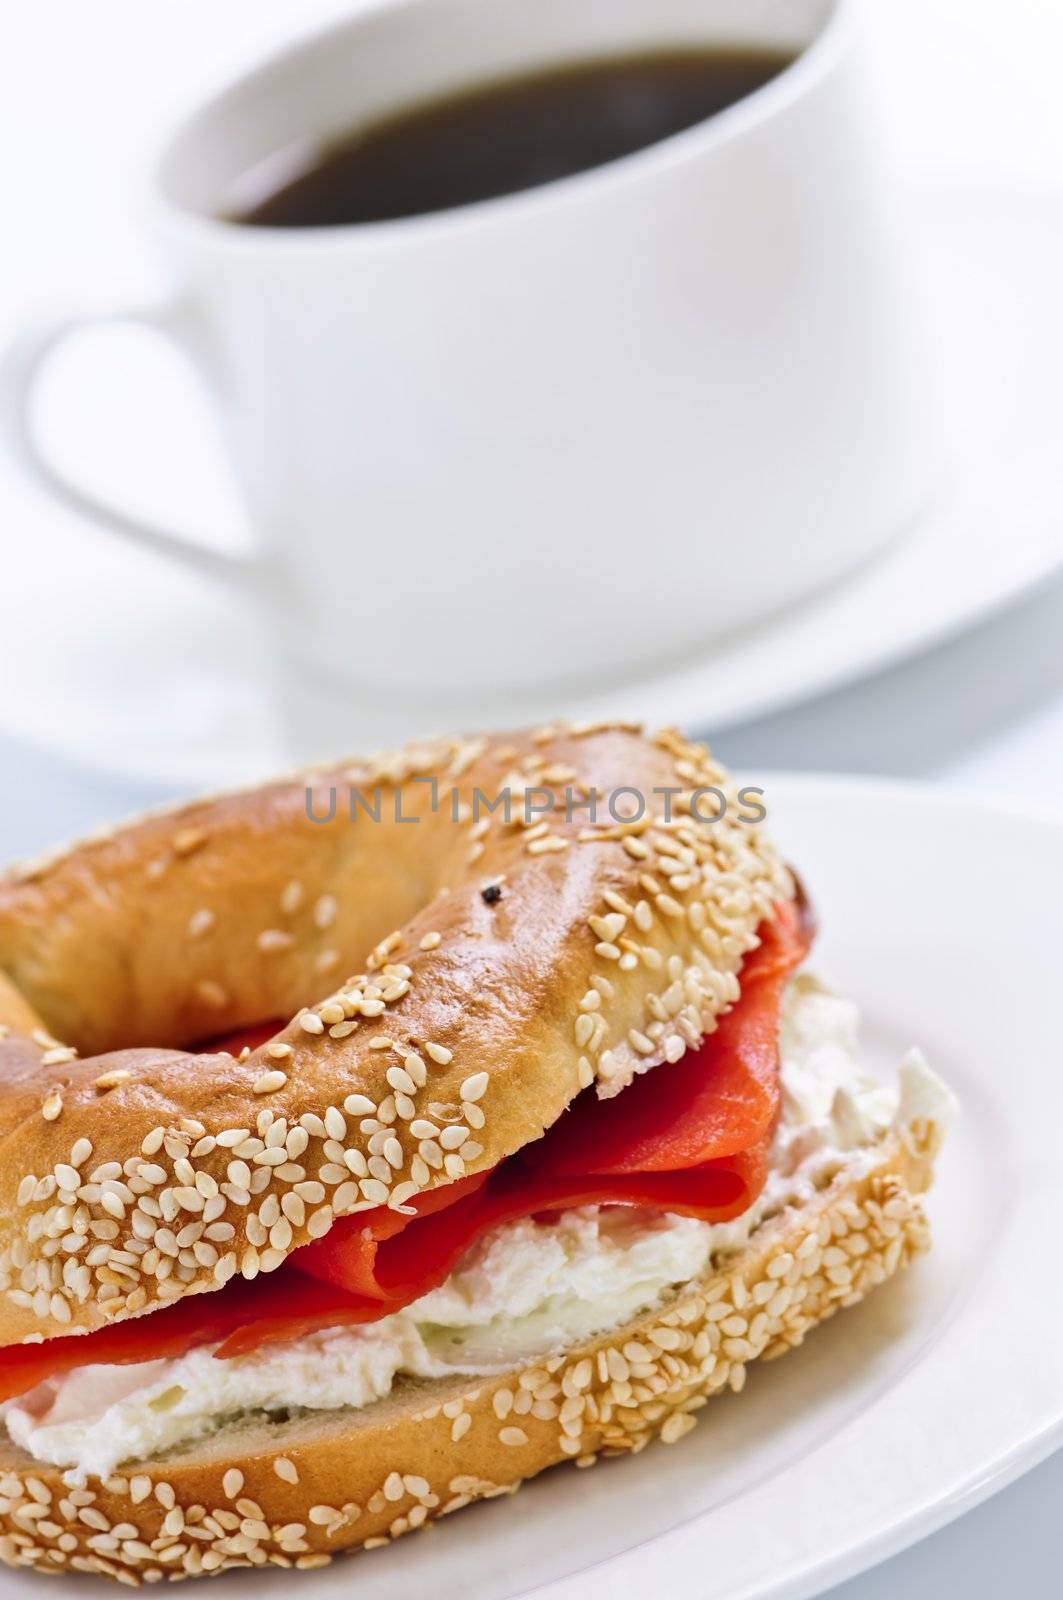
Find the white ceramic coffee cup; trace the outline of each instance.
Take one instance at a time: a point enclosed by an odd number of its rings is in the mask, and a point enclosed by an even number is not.
[[[285,53],[214,99],[174,135],[154,175],[151,218],[174,281],[173,303],[141,319],[173,336],[191,357],[214,399],[260,549],[249,562],[221,554],[102,506],[59,475],[31,436],[28,398],[38,363],[78,318],[27,333],[9,359],[11,434],[34,471],[109,527],[266,598],[299,658],[378,692],[479,693],[569,681],[595,686],[679,655],[786,605],[858,564],[909,523],[931,491],[938,459],[926,411],[923,360],[886,191],[870,151],[852,0],[403,0],[354,17]],[[557,61],[658,46],[715,42],[779,45],[800,53],[776,80],[711,120],[613,164],[534,190],[423,217],[332,229],[257,229],[218,219],[239,175],[275,153],[433,94]]]

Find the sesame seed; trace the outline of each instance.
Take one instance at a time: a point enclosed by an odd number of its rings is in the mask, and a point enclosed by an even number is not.
[[[66,1064],[76,1059],[77,1053],[73,1048],[66,1046],[54,1046],[43,1053],[41,1057],[41,1065],[46,1066]]]
[[[45,1099],[41,1108],[41,1114],[44,1119],[49,1122],[57,1120],[61,1113],[63,1106],[62,1096],[53,1091]]]
[[[71,1148],[70,1157],[70,1164],[77,1169],[83,1166],[93,1153],[93,1145],[86,1137],[79,1137]]]
[[[422,1087],[426,1084],[428,1075],[426,1066],[422,1058],[419,1054],[412,1052],[404,1056],[404,1068],[417,1087]]]
[[[193,987],[193,992],[196,998],[204,1005],[215,1010],[220,1009],[226,1005],[228,998],[227,992],[222,985],[214,980],[205,978],[197,981]]]
[[[273,1470],[278,1477],[291,1484],[297,1484],[299,1480],[299,1473],[294,1463],[288,1458],[282,1456],[274,1459],[273,1464]]]
[[[257,935],[256,944],[259,951],[265,954],[281,952],[291,949],[295,943],[294,936],[288,931],[277,929],[264,929]]]
[[[334,896],[327,894],[319,898],[314,908],[314,920],[317,927],[322,930],[327,929],[335,920],[338,909],[338,902]]]
[[[376,1111],[376,1104],[364,1094],[351,1094],[344,1099],[344,1109],[349,1115],[356,1116],[370,1115]]]
[[[239,1469],[232,1467],[225,1472],[222,1482],[223,1491],[227,1498],[234,1500],[239,1496],[244,1484],[244,1475]]]
[[[201,937],[208,933],[215,925],[215,913],[210,909],[205,907],[199,909],[192,914],[187,925],[187,936],[193,939]]]
[[[324,1031],[324,1025],[321,1018],[313,1011],[303,1013],[298,1020],[300,1028],[306,1033],[312,1035],[321,1035]]]
[[[299,909],[304,899],[304,890],[302,884],[296,880],[292,880],[286,885],[279,898],[280,909],[287,915],[294,915]]]
[[[347,1125],[344,1117],[336,1106],[329,1106],[325,1111],[323,1119],[326,1132],[331,1140],[341,1140],[346,1137]]]
[[[270,1058],[278,1060],[285,1059],[293,1054],[292,1047],[288,1044],[281,1041],[273,1041],[266,1044],[266,1053]]]
[[[358,1186],[353,1180],[340,1183],[333,1193],[332,1202],[334,1212],[337,1216],[348,1213],[359,1205],[361,1200]],[[271,1234],[271,1242],[276,1243],[273,1239]]]
[[[526,850],[529,855],[541,855],[549,853],[562,852],[568,849],[569,840],[556,835],[548,835],[534,840],[526,845]]]
[[[459,1091],[462,1100],[474,1102],[479,1101],[485,1093],[489,1084],[489,1075],[485,1070],[469,1076],[462,1084]]]
[[[506,1426],[499,1430],[498,1436],[501,1443],[510,1447],[519,1447],[528,1444],[528,1437],[523,1429],[515,1426]]]
[[[626,835],[622,841],[622,847],[628,855],[637,860],[646,860],[651,854],[650,848],[634,835]]]
[[[433,931],[425,934],[419,941],[419,948],[424,951],[430,951],[438,947],[442,941],[442,936],[439,932]]]
[[[264,1074],[257,1079],[253,1086],[253,1092],[258,1095],[274,1092],[284,1087],[287,1082],[287,1075],[277,1069]]]
[[[129,1070],[121,1069],[115,1069],[101,1075],[94,1080],[94,1087],[99,1090],[108,1090],[131,1080],[132,1074]]]
[[[569,1371],[568,1375],[573,1391],[578,1393],[589,1388],[592,1381],[593,1373],[592,1365],[589,1358],[581,1358]]]

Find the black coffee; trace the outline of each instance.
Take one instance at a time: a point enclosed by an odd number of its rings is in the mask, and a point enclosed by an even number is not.
[[[766,84],[788,65],[790,56],[766,51],[704,48],[661,51],[566,65],[481,86],[402,110],[312,152],[300,169],[232,220],[253,226],[302,228],[374,222],[443,210],[538,186],[609,162],[699,123]]]

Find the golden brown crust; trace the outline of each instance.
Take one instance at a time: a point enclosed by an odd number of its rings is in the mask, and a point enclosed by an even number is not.
[[[0,971],[0,1037],[4,1031],[31,1034],[36,1030],[43,1030],[44,1026],[42,1019],[10,981]]]
[[[8,979],[8,1006],[29,1004],[45,1020],[45,1033],[0,1004],[0,1240],[0,1342],[86,1330],[280,1265],[290,1250],[326,1231],[336,1216],[381,1203],[401,1205],[418,1191],[491,1166],[550,1125],[583,1086],[616,1091],[635,1071],[683,1052],[738,995],[736,971],[772,903],[794,891],[782,864],[708,752],[667,731],[651,738],[623,725],[451,739],[147,818],[0,879],[0,970]],[[288,1012],[294,1021],[246,1059],[170,1048]],[[727,795],[727,816],[710,825],[691,816],[692,792],[704,787]],[[617,825],[603,802],[623,789],[646,797],[645,815]],[[553,791],[553,810],[522,823],[524,789],[538,784]],[[513,819],[474,805],[509,791]],[[604,798],[596,825],[579,806],[592,788]]]
[[[714,1392],[742,1388],[748,1363],[778,1356],[800,1343],[809,1329],[887,1279],[927,1244],[926,1220],[918,1196],[928,1184],[939,1130],[923,1122],[894,1132],[869,1158],[852,1158],[816,1199],[761,1226],[744,1252],[625,1327],[547,1360],[488,1379],[455,1378],[398,1389],[391,1398],[359,1413],[335,1413],[285,1424],[228,1430],[211,1441],[71,1490],[55,1468],[43,1467],[10,1443],[0,1447],[0,1556],[11,1562],[48,1571],[91,1571],[127,1581],[194,1575],[233,1566],[315,1566],[339,1551],[378,1544],[482,1497],[509,1492],[521,1481],[568,1457],[587,1465],[598,1456],[639,1450],[656,1435],[671,1443],[694,1426],[695,1413]]]

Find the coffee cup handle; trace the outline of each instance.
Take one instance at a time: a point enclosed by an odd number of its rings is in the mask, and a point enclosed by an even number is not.
[[[169,338],[189,360],[200,377],[206,377],[206,365],[186,316],[178,305],[173,304],[121,311],[58,317],[37,323],[16,336],[0,359],[0,419],[6,440],[20,466],[33,479],[75,511],[90,518],[113,533],[179,561],[217,580],[237,582],[245,589],[261,575],[261,566],[254,555],[230,554],[123,511],[74,482],[52,462],[37,437],[31,410],[35,385],[52,352],[72,334],[91,327],[132,324]]]

